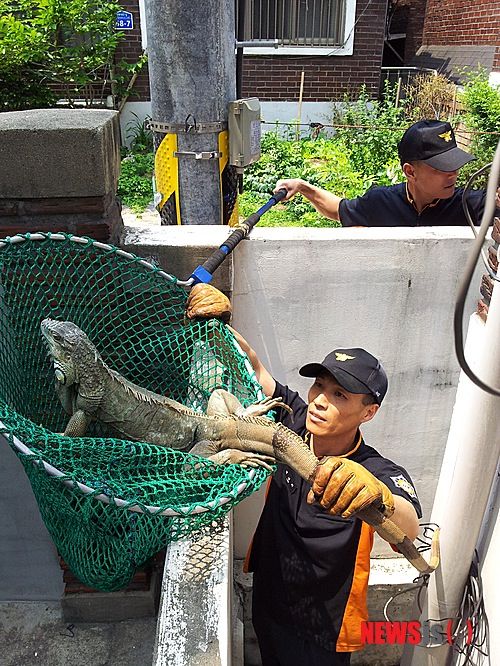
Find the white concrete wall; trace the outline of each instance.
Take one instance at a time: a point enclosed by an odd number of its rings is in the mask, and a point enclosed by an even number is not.
[[[310,380],[298,376],[298,368],[306,362],[319,361],[336,346],[363,346],[381,359],[389,375],[389,390],[382,409],[374,420],[362,429],[367,442],[405,467],[414,479],[424,510],[424,520],[429,518],[449,425],[459,373],[454,351],[452,322],[455,294],[461,270],[471,243],[471,231],[457,228],[385,229],[258,229],[236,249],[233,287],[234,325],[249,341],[276,378],[306,395]],[[262,497],[251,497],[236,508],[235,556],[244,556],[262,501]],[[467,313],[474,309],[477,298],[478,276],[471,291]]]
[[[299,115],[299,106],[298,101],[277,101],[269,102],[261,101],[261,118],[264,122],[262,126],[262,134],[276,129],[276,122],[283,123],[297,122]],[[146,116],[151,117],[151,101],[143,102],[127,102],[120,116],[121,137],[124,144],[129,146],[134,125],[139,119],[142,123]],[[300,117],[301,125],[316,122],[326,125],[332,122],[334,102],[302,102]],[[301,126],[301,132],[303,136],[308,136],[311,130],[306,126]],[[280,126],[280,131],[284,132],[287,128]],[[330,128],[326,132],[334,132]]]

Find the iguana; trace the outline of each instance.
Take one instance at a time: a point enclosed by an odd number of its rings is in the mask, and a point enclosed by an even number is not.
[[[125,438],[169,447],[205,457],[218,464],[238,463],[249,466],[263,466],[271,470],[270,465],[277,461],[287,464],[306,480],[312,482],[319,462],[306,444],[296,433],[264,416],[267,412],[276,407],[289,408],[281,403],[281,398],[266,398],[245,408],[233,394],[221,389],[215,390],[209,398],[206,414],[201,414],[176,401],[138,386],[107,366],[94,345],[83,331],[72,322],[44,319],[40,326],[52,358],[60,401],[70,418],[63,435],[77,437],[83,436],[92,420],[97,420],[110,426]],[[386,540],[396,545],[399,551],[421,572],[428,573],[436,568],[438,561],[436,540],[431,563],[427,563],[407,536],[379,510],[372,505],[355,515],[369,524]]]

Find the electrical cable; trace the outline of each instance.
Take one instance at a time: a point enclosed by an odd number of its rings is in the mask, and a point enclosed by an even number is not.
[[[332,124],[326,124],[322,123],[323,128],[356,129],[374,129],[401,132],[408,128],[406,127],[396,126],[398,127],[361,124],[344,124],[340,123]],[[261,120],[261,124],[267,125],[282,126],[280,125],[295,127],[311,127],[315,124],[308,122],[302,123],[279,121],[271,121]],[[491,135],[500,136],[500,131],[466,130],[468,131],[461,130],[455,126],[454,131],[455,135],[465,134],[476,135]]]
[[[355,28],[363,16],[369,8],[373,2],[373,0],[369,0],[368,2],[355,21],[350,31],[347,36],[344,40],[342,44],[337,47],[327,54],[327,57],[332,55],[343,48],[347,44],[351,37],[353,33]]]
[[[453,650],[465,658],[463,665],[479,666],[479,658],[484,657],[490,664],[489,625],[485,611],[482,584],[479,570],[478,555],[475,551],[468,578],[458,613],[457,612],[458,623],[453,634]]]
[[[455,350],[460,367],[473,383],[483,390],[495,396],[500,396],[500,388],[491,386],[477,376],[470,367],[465,357],[464,351],[463,320],[463,315],[465,307],[465,302],[475,268],[490,224],[493,220],[496,206],[496,192],[500,178],[500,141],[495,152],[487,185],[485,206],[480,227],[475,238],[472,249],[467,260],[462,279],[460,283],[456,300],[454,318],[454,328]]]
[[[461,662],[461,666],[479,666],[480,662],[477,660],[484,658],[481,664],[490,664],[489,625],[484,606],[482,583],[479,570],[478,557],[476,550],[458,612],[455,618],[428,619],[427,621],[445,626],[450,622],[456,619],[457,623],[452,633],[443,632],[443,638],[449,641],[453,651],[466,660]],[[430,575],[425,574],[414,579],[413,583],[420,583],[399,592],[391,596],[386,603],[383,610],[384,619],[388,622],[395,622],[389,617],[388,608],[397,597],[417,589],[417,605],[421,615],[422,609],[421,597],[423,590],[427,587]]]
[[[467,220],[475,237],[477,237],[477,232],[468,207],[467,197],[474,181],[485,171],[492,166],[491,162],[482,167],[471,176],[464,188],[462,195],[462,206]],[[483,248],[481,248],[481,254],[485,268],[492,279],[496,281],[500,281],[500,277],[490,266]]]

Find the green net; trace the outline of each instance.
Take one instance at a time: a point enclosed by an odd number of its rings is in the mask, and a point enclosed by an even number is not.
[[[15,236],[0,241],[0,430],[19,457],[30,480],[43,519],[62,557],[82,583],[107,592],[125,587],[138,567],[172,541],[209,528],[237,503],[261,485],[268,473],[263,469],[246,469],[238,465],[219,466],[191,454],[145,443],[117,439],[100,424],[94,423],[88,437],[72,438],[61,436],[69,417],[63,410],[55,392],[53,369],[39,329],[44,317],[72,321],[87,333],[109,366],[140,386],[170,397],[198,411],[204,411],[213,389],[226,388],[246,406],[263,395],[247,361],[227,328],[219,321],[192,322],[184,318],[186,291],[176,279],[143,260],[110,246],[69,235],[39,233]]]

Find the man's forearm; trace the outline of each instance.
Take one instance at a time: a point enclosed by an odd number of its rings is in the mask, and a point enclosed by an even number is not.
[[[332,193],[317,187],[305,181],[301,181],[300,185],[298,189],[303,196],[308,199],[320,214],[330,219],[336,220],[340,220],[339,211],[339,206],[341,198]]]

